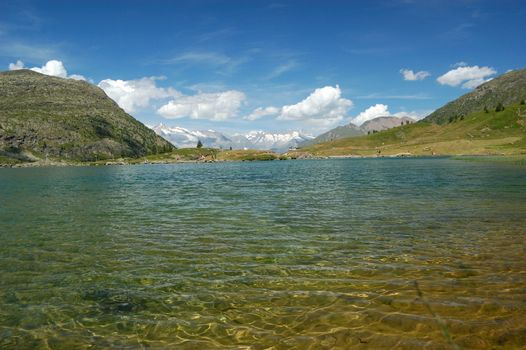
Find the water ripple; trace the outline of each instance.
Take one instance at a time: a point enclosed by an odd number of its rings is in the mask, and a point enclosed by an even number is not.
[[[339,349],[445,349],[453,346],[443,335],[445,329],[456,346],[475,349],[520,348],[526,343],[526,175],[524,169],[441,159],[363,159],[258,163],[152,165],[128,167],[10,169],[0,170],[0,240],[0,348],[5,349]],[[419,297],[413,281],[418,281],[423,297]]]

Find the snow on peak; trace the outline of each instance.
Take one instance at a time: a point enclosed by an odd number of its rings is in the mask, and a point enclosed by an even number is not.
[[[181,148],[190,147],[195,147],[198,140],[202,142],[205,147],[226,148],[232,147],[234,149],[257,149],[266,150],[285,151],[290,148],[296,148],[299,143],[315,138],[312,136],[306,135],[298,131],[293,131],[286,133],[271,133],[260,130],[250,131],[244,134],[238,134],[228,135],[212,130],[198,130],[194,131],[175,126],[167,126],[161,123],[155,126],[151,127],[155,132],[169,141],[176,146]]]

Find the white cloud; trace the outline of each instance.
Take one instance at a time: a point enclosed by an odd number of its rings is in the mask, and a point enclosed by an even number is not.
[[[289,71],[292,70],[297,67],[298,63],[292,60],[284,64],[278,66],[273,69],[272,72],[265,78],[268,80],[276,78]]]
[[[457,86],[462,84],[462,88],[469,89],[474,88],[481,84],[490,80],[489,77],[497,73],[495,69],[485,66],[486,67],[472,66],[463,66],[449,71],[436,79],[442,85]]]
[[[225,65],[232,62],[231,58],[223,54],[212,52],[187,52],[170,59],[164,60],[163,63],[168,64],[186,63],[190,63],[195,64],[195,63],[202,64],[221,65]]]
[[[377,104],[375,105],[370,107],[365,110],[356,116],[352,121],[352,123],[358,126],[369,120],[371,120],[378,117],[385,116],[389,116],[391,115],[388,109],[388,105],[381,104]]]
[[[476,78],[478,79],[474,79],[466,81],[462,86],[462,88],[467,89],[473,89],[482,84],[486,82],[492,80],[490,79]]]
[[[427,77],[430,76],[430,73],[426,71],[419,71],[415,73],[413,70],[407,69],[401,69],[400,72],[403,76],[405,81],[412,81],[423,80]]]
[[[24,68],[24,64],[21,60],[17,60],[17,62],[15,63],[10,63],[9,66],[9,70],[19,70]]]
[[[341,121],[346,114],[349,108],[353,105],[352,101],[341,97],[341,90],[337,84],[336,87],[328,86],[322,88],[318,88],[302,101],[293,105],[286,105],[282,107],[281,112],[277,119],[280,120],[304,121],[307,123],[322,127],[328,127]]]
[[[405,111],[401,111],[393,114],[389,111],[388,105],[380,104],[375,105],[371,106],[362,112],[352,120],[352,123],[358,126],[362,125],[365,122],[374,119],[378,117],[394,117],[399,118],[408,117],[413,119],[418,120],[422,119],[433,112],[432,110],[411,111],[409,112]]]
[[[75,74],[73,74],[68,76],[69,79],[77,80],[81,80],[86,81],[86,78],[84,76]],[[91,78],[90,81],[92,82]]]
[[[225,120],[236,116],[242,103],[246,98],[244,93],[236,90],[229,91],[214,93],[201,93],[191,96],[180,96],[170,101],[166,104],[160,107],[157,112],[162,116],[169,119],[175,119],[187,117],[194,119],[206,119],[216,121]]]
[[[261,118],[267,116],[277,115],[280,111],[280,109],[275,107],[270,106],[270,107],[263,108],[261,107],[257,108],[248,115],[243,118],[244,119],[253,121]]]
[[[151,100],[179,96],[179,92],[172,88],[162,88],[156,86],[156,80],[161,80],[165,78],[161,77],[144,77],[144,78],[133,80],[118,80],[106,79],[99,82],[98,86],[104,90],[109,97],[116,101],[119,106],[129,113],[133,112],[138,108],[144,108],[150,105]]]
[[[463,67],[468,66],[468,63],[463,61],[460,61],[450,66],[453,68]]]
[[[411,111],[409,112],[403,111],[395,113],[392,116],[399,118],[408,117],[413,119],[418,120],[422,119],[433,112],[433,110],[425,110],[423,111]]]
[[[49,60],[45,65],[40,68],[37,67],[31,68],[31,70],[44,74],[52,76],[55,76],[63,78],[67,78],[67,71],[64,66],[62,62],[57,60]]]
[[[47,62],[41,67],[27,68],[33,71],[47,75],[77,80],[86,80],[84,76],[75,74],[73,75],[68,75],[67,71],[62,61],[56,60],[51,60]],[[18,62],[9,64],[9,70],[17,70],[24,69],[25,67],[24,63],[20,60],[16,60]]]
[[[161,64],[182,64],[192,66],[205,66],[212,67],[217,69],[216,73],[223,74],[229,74],[235,71],[240,66],[251,60],[250,55],[243,55],[237,58],[228,56],[222,53],[202,51],[189,51],[168,59],[161,60]]]

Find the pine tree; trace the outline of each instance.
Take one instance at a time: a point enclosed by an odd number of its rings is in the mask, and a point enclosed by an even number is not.
[[[202,140],[198,140],[196,148],[197,147],[198,148],[202,148],[203,146],[202,142],[200,141]]]

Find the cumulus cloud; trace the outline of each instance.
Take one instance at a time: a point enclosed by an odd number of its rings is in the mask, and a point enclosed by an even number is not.
[[[17,60],[16,63],[10,63],[9,66],[9,70],[17,70],[24,69],[24,64],[21,60]]]
[[[253,121],[261,118],[267,116],[277,115],[280,111],[280,109],[275,107],[270,106],[270,107],[263,108],[261,107],[257,108],[248,115],[243,118],[244,119]]]
[[[352,123],[358,126],[362,125],[366,121],[374,119],[378,117],[394,117],[399,118],[408,117],[413,119],[418,120],[422,119],[433,112],[432,110],[414,111],[406,112],[408,111],[402,111],[392,114],[389,110],[388,105],[382,104],[377,104],[372,106],[371,106],[353,118]]]
[[[371,120],[378,117],[385,116],[389,116],[391,115],[388,109],[388,105],[381,104],[377,104],[375,105],[370,107],[365,110],[356,116],[352,121],[354,124],[358,126],[369,120]]]
[[[67,71],[62,61],[56,60],[51,60],[45,63],[42,67],[38,67],[28,68],[28,69],[44,74],[52,76],[77,80],[86,80],[84,76],[75,74],[71,75],[68,75]],[[9,63],[9,70],[18,70],[26,68],[24,64],[21,60],[17,60],[17,63]]]
[[[138,108],[144,108],[150,105],[151,100],[160,99],[171,97],[180,96],[179,92],[172,88],[164,88],[156,86],[156,81],[164,79],[163,77],[144,77],[144,78],[133,80],[118,80],[106,79],[99,82],[98,86],[104,90],[109,97],[116,101],[119,106],[129,113],[133,112]]]
[[[405,81],[414,81],[423,80],[427,77],[430,76],[430,73],[426,71],[422,71],[414,72],[413,70],[407,69],[401,69],[400,72],[403,76]]]
[[[492,79],[489,77],[497,73],[495,69],[485,66],[486,67],[472,66],[462,66],[455,69],[449,71],[436,79],[442,85],[457,86],[462,84],[462,88],[469,89],[474,88],[483,83]]]
[[[49,60],[45,65],[40,68],[37,67],[31,68],[31,70],[44,74],[52,76],[55,76],[63,78],[67,78],[67,71],[64,66],[64,65],[61,61],[55,60]]]
[[[286,105],[282,107],[281,112],[277,119],[279,120],[304,121],[311,124],[326,127],[337,123],[343,119],[349,109],[353,105],[352,101],[341,97],[341,90],[337,84],[335,87],[329,86],[317,89],[306,98],[297,104],[291,105]]]
[[[246,97],[244,93],[234,90],[215,93],[201,93],[190,96],[186,96],[182,95],[170,101],[166,104],[160,107],[157,112],[162,116],[166,118],[173,119],[188,117],[192,119],[205,119],[215,121],[225,120],[233,117],[237,114],[240,107]]]

